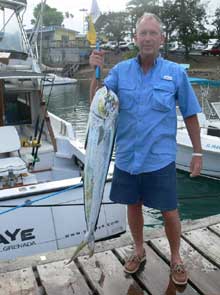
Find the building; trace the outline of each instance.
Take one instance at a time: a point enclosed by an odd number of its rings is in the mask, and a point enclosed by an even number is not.
[[[42,46],[42,62],[47,65],[59,67],[62,67],[68,64],[77,64],[88,63],[88,57],[90,53],[90,49],[87,41],[85,37],[80,36],[78,31],[68,29],[63,26],[47,26],[49,27],[44,27],[39,31],[38,36],[38,47],[40,50],[40,43]],[[32,30],[27,30],[28,37],[32,34]]]

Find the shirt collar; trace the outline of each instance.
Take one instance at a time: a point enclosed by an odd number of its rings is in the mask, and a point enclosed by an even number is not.
[[[161,55],[162,54],[157,54],[159,55],[155,58],[154,62],[153,66],[154,64],[154,66],[158,64],[158,61],[162,58]],[[141,57],[139,53],[138,53],[135,59],[137,63],[141,66]]]

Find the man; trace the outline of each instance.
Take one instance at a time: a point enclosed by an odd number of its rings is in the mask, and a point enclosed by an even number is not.
[[[159,18],[153,14],[146,13],[137,21],[135,42],[139,49],[139,53],[137,57],[120,63],[113,67],[109,74],[104,80],[104,84],[119,96],[120,108],[116,138],[116,157],[110,199],[115,202],[127,204],[128,221],[135,247],[133,256],[129,257],[124,267],[125,272],[130,273],[137,272],[141,264],[146,258],[143,242],[143,222],[142,205],[160,210],[163,216],[166,234],[169,242],[171,254],[171,277],[174,283],[181,285],[187,284],[187,274],[179,253],[181,230],[181,225],[177,208],[175,159],[176,155],[176,101],[179,105],[193,146],[191,166],[191,177],[199,175],[202,167],[202,158],[199,126],[196,114],[201,111],[198,101],[190,84],[184,69],[177,64],[163,59],[159,54],[159,47],[163,43],[162,24]],[[104,52],[93,51],[90,57],[90,65],[103,67]],[[95,78],[91,83],[90,94],[92,98],[96,88]]]

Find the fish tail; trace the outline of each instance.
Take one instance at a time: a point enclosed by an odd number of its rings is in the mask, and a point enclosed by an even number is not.
[[[94,235],[92,239],[88,244],[89,252],[89,257],[93,256],[95,247],[95,242]]]
[[[74,253],[70,259],[66,264],[67,265],[74,261],[74,260],[78,255],[81,250],[88,244],[88,240],[83,240],[76,249]]]

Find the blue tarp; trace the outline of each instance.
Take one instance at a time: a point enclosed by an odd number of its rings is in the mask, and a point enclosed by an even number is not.
[[[216,87],[220,87],[220,80],[211,80],[202,78],[190,77],[189,78],[190,83],[194,85],[209,86]]]

